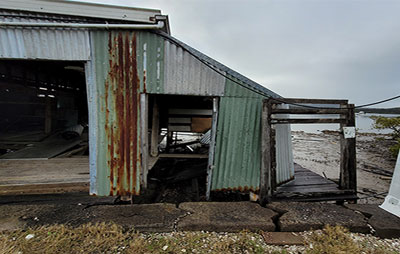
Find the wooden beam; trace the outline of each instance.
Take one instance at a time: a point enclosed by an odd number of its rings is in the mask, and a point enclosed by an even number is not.
[[[278,119],[274,118],[276,119],[272,119],[272,124],[306,124],[325,123],[338,123],[336,124],[342,123],[342,124],[346,122],[346,119]]]
[[[211,116],[212,114],[212,110],[204,109],[177,109],[171,108],[168,110],[168,114],[171,115],[198,115]]]
[[[272,132],[270,120],[271,106],[270,101],[264,100],[263,105],[262,111],[261,132],[261,161],[260,184],[260,205],[264,206],[268,203],[270,198],[272,194],[271,187],[271,150],[270,152],[271,146],[271,132]]]
[[[152,118],[151,140],[151,150],[150,152],[151,156],[155,157],[158,155],[158,151],[159,127],[159,108],[158,106],[156,97],[154,97],[153,107]]]
[[[347,114],[347,110],[345,109],[334,108],[330,109],[320,109],[302,108],[298,108],[294,109],[272,109],[272,114]]]
[[[158,158],[198,158],[208,158],[209,155],[207,154],[159,154]]]
[[[347,104],[348,100],[327,99],[313,99],[295,98],[278,98],[279,101],[272,99],[271,99],[273,104],[281,104],[282,102],[283,101],[287,103],[306,104]]]

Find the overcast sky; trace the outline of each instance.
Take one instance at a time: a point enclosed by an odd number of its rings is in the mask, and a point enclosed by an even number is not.
[[[169,15],[170,24],[172,35],[202,52],[285,97],[328,98],[348,99],[357,105],[380,100],[400,94],[400,1],[352,1],[348,0],[338,1],[282,1],[196,0],[138,0],[85,0],[85,1],[160,9],[163,14]],[[380,107],[400,107],[400,99],[380,105]]]

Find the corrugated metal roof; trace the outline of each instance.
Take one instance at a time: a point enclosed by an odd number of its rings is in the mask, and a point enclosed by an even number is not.
[[[213,71],[194,57],[181,47],[167,40],[165,40],[164,75],[164,94],[171,94],[195,95],[212,96],[223,96],[225,85],[225,77]]]
[[[87,30],[77,29],[46,29],[10,27],[2,27],[0,30],[0,58],[19,59],[34,59],[57,60],[90,60],[90,51],[89,34]],[[0,11],[0,17],[1,21],[36,22],[52,22],[50,18],[43,15],[37,16],[29,16],[29,18],[18,12]]]
[[[162,94],[196,95],[207,96],[222,96],[225,88],[225,78],[210,69],[179,46],[172,43],[166,39],[154,33],[146,32],[138,32],[138,45],[137,49],[138,53],[138,69],[142,90],[149,93]]]
[[[157,32],[157,33],[176,45],[189,52],[200,59],[206,62],[225,74],[230,76],[230,77],[239,81],[243,83],[243,85],[248,87],[256,91],[264,94],[265,96],[280,97],[279,95],[251,80],[237,72],[233,70],[213,59],[207,56],[199,51],[180,41],[172,36],[160,31]],[[238,84],[235,85],[239,86]]]
[[[155,21],[150,19],[156,15],[160,15],[162,11],[151,9],[137,8],[122,6],[100,4],[77,1],[49,0],[2,0],[0,8],[7,9],[43,13],[68,15],[98,18],[131,21],[145,23],[154,23]]]

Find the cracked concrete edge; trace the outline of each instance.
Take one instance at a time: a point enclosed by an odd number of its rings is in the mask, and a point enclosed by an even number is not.
[[[192,202],[179,204],[178,208],[187,213],[185,215],[180,217],[176,222],[176,231],[204,231],[227,232],[239,232],[243,230],[249,230],[254,232],[263,231],[275,232],[276,230],[275,218],[279,218],[279,214],[270,209],[260,206],[256,203],[245,201],[241,202],[205,202],[195,203],[194,205],[199,207],[191,207],[193,206]],[[225,203],[235,204],[243,208],[243,205],[248,206],[251,210],[251,206],[256,206],[257,209],[265,209],[272,213],[257,221],[253,219],[236,221],[235,220],[222,222],[213,220],[207,212],[207,209],[202,212],[202,208],[219,209],[214,205],[222,205]],[[194,221],[186,220],[184,219],[191,216]],[[252,215],[248,214],[251,218]],[[239,215],[236,214],[235,217]]]

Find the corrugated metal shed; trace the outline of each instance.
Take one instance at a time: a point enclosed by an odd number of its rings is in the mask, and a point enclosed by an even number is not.
[[[0,57],[11,59],[35,59],[58,60],[80,60],[84,61],[90,59],[90,55],[89,34],[87,30],[77,29],[58,29],[52,28],[44,29],[15,27],[17,28],[0,28]],[[26,19],[23,14],[16,12],[0,11],[0,17],[1,21],[26,22],[51,22],[52,15],[31,15]]]
[[[133,31],[89,31],[84,29],[50,28],[8,28],[0,28],[0,58],[19,59],[72,60],[86,61],[86,67],[89,109],[91,193],[98,195],[122,195],[139,194],[140,189],[141,141],[140,119],[141,105],[139,99],[140,93],[192,95],[216,97],[220,97],[212,185],[212,190],[233,189],[243,190],[250,189],[254,190],[259,189],[261,153],[261,116],[262,100],[267,97],[279,97],[278,95],[163,32]],[[276,131],[279,142],[277,146],[277,181],[284,181],[292,177],[293,165],[291,149],[290,126],[278,126]],[[67,15],[61,19],[49,14],[25,13],[2,11],[3,21],[62,22],[69,22]],[[71,17],[76,23],[77,17]],[[77,22],[88,22],[82,19]]]

